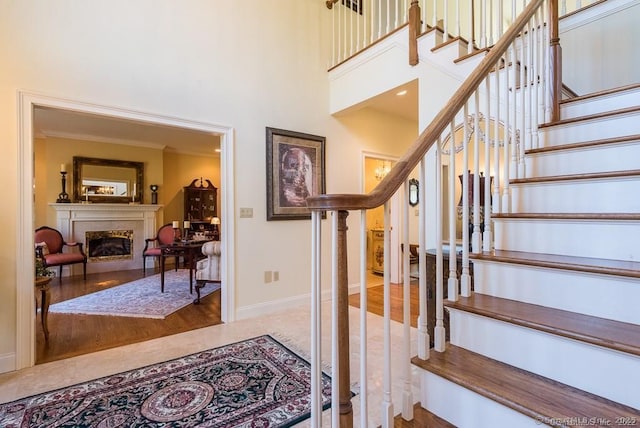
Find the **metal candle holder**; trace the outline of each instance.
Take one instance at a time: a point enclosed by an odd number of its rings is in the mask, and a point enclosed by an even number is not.
[[[62,191],[58,196],[57,200],[55,201],[58,203],[70,203],[69,195],[66,192],[66,176],[67,172],[66,171],[62,171],[60,172],[61,176],[61,185]]]

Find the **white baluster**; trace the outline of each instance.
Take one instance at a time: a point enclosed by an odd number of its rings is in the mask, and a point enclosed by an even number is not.
[[[494,133],[493,137],[494,143],[493,149],[494,153],[494,169],[493,190],[492,203],[494,212],[501,212],[500,201],[501,172],[503,171],[503,167],[500,163],[500,144],[501,140],[500,135],[501,111],[500,87],[500,60],[496,65],[494,92],[496,101],[495,106],[494,129]],[[486,174],[490,176],[490,170],[486,170]]]
[[[448,0],[444,0],[443,15],[443,21],[444,41],[450,40],[449,39],[449,32],[448,28],[449,28],[448,18],[449,6],[449,2]]]
[[[473,0],[469,2],[468,16],[469,28],[469,42],[467,52],[472,53],[474,48],[475,42],[475,25],[473,17],[474,17],[474,4]]]
[[[412,387],[411,364],[411,323],[410,310],[411,306],[410,283],[410,259],[409,226],[409,206],[408,202],[409,188],[409,181],[405,180],[404,192],[405,198],[404,208],[403,247],[404,248],[403,255],[403,360],[402,364],[404,383],[402,402],[402,415],[405,420],[413,420],[413,398]]]
[[[504,177],[502,189],[502,200],[498,212],[507,213],[511,212],[510,206],[509,189],[511,174],[510,164],[511,166],[510,150],[512,150],[511,143],[511,132],[510,111],[509,100],[510,102],[509,87],[510,83],[509,78],[510,74],[508,66],[505,66],[504,82],[500,90],[504,93],[505,107],[505,114],[504,116],[505,124],[503,132],[504,143],[503,150],[503,172],[502,176]],[[505,64],[509,64],[508,49],[505,53],[504,58]]]
[[[322,392],[323,388],[322,381],[321,330],[321,222],[321,213],[317,211],[312,211],[311,216],[312,230],[311,247],[311,427],[317,428],[322,426]]]
[[[426,280],[426,232],[427,228],[426,219],[426,198],[427,194],[426,189],[426,172],[427,164],[425,155],[420,163],[419,208],[419,246],[418,250],[419,260],[418,264],[419,274],[419,307],[418,330],[418,358],[425,360],[429,359],[430,339],[430,333],[428,329],[428,309],[427,302],[428,298]],[[442,192],[442,188],[438,184],[436,178],[436,186],[437,198]],[[440,239],[442,239],[441,224],[441,218],[436,220],[438,225],[437,228],[440,232]],[[441,164],[440,158],[436,163],[439,172]],[[441,217],[441,211],[436,206],[436,211]],[[436,153],[440,153],[439,147]]]
[[[487,11],[486,2],[488,0],[481,0],[480,21],[480,47],[483,48],[487,47],[486,32],[486,9]]]
[[[456,164],[455,159],[455,119],[450,122],[450,162],[449,167],[450,171],[449,192],[450,197],[449,204],[449,241],[450,249],[449,264],[448,287],[448,301],[458,301],[458,287],[459,285],[457,276],[456,255],[456,228],[457,212],[455,200],[455,181],[456,183],[455,168]]]
[[[436,187],[437,191],[436,204],[436,291],[436,300],[436,325],[434,329],[434,349],[438,352],[444,352],[445,348],[446,336],[444,325],[443,284],[443,268],[442,249],[443,235],[442,231],[443,225],[443,200],[442,177],[442,143],[441,138],[438,138],[436,156]],[[420,254],[421,259],[425,258],[425,252],[423,244]],[[427,294],[425,285],[424,295]]]
[[[525,115],[526,111],[525,93],[526,85],[526,78],[525,69],[527,68],[526,61],[525,33],[527,30],[526,24],[519,37],[520,43],[520,92],[519,90],[520,122],[521,153],[519,153],[518,162],[518,167],[520,176],[523,177],[527,174],[524,167],[524,151],[529,148],[529,136],[528,131],[526,128],[526,119]]]
[[[340,377],[339,362],[339,338],[338,323],[339,321],[338,298],[339,291],[338,286],[338,268],[339,264],[338,255],[338,211],[332,211],[332,241],[331,245],[332,265],[332,364],[332,399],[331,403],[332,415],[332,426],[336,427],[340,426],[340,392],[339,381]]]
[[[482,234],[480,226],[480,184],[478,171],[479,171],[480,150],[479,146],[480,140],[480,126],[479,122],[480,114],[480,107],[479,92],[477,89],[474,93],[474,107],[475,111],[474,118],[474,163],[473,168],[476,173],[474,177],[474,184],[473,218],[472,251],[475,253],[481,253]]]
[[[390,304],[391,298],[390,285],[390,203],[388,200],[384,205],[384,259],[383,263],[384,267],[383,314],[384,336],[384,357],[383,380],[382,420],[382,428],[392,428],[394,415],[392,398],[391,381],[391,333],[390,329],[391,315],[390,313],[391,309]]]
[[[367,325],[367,227],[366,210],[361,210],[360,233],[360,334],[360,419],[362,428],[368,426],[368,367],[367,338],[368,336]]]
[[[455,15],[456,23],[454,37],[460,37],[461,30],[460,29],[460,0],[455,0]]]
[[[491,209],[491,190],[490,177],[491,165],[490,150],[491,146],[490,127],[489,123],[490,123],[491,102],[490,97],[491,90],[490,81],[490,74],[485,79],[485,86],[487,95],[486,100],[485,131],[485,169],[486,173],[484,177],[484,201],[483,216],[484,230],[482,235],[483,251],[487,252],[491,250],[492,237],[490,217]]]
[[[469,215],[470,206],[469,195],[469,157],[468,153],[469,129],[467,121],[468,115],[468,103],[465,103],[463,110],[463,138],[462,145],[463,157],[462,202],[462,234],[463,238],[462,243],[463,250],[462,271],[460,280],[462,296],[468,297],[470,294],[471,284],[469,272],[469,244],[470,240],[469,231],[469,227],[470,222]]]

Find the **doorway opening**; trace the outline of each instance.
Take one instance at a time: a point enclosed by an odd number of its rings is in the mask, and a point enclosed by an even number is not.
[[[367,211],[366,215],[367,227],[367,261],[368,283],[375,284],[381,283],[384,272],[384,207],[382,206]],[[398,159],[387,155],[372,153],[363,153],[363,166],[362,193],[370,193],[391,169]],[[392,196],[390,203],[391,248],[390,255],[390,281],[396,283],[400,282],[400,269],[399,238],[397,233],[400,229],[399,225],[400,219],[398,215],[399,199],[399,194]]]
[[[17,288],[16,369],[32,366],[35,362],[35,352],[36,318],[33,311],[34,293],[34,278],[32,266],[34,243],[33,237],[35,205],[32,197],[35,173],[34,153],[35,129],[35,108],[56,109],[87,115],[95,115],[113,120],[127,121],[159,127],[172,127],[216,136],[220,141],[220,185],[221,189],[220,214],[221,219],[220,232],[223,250],[221,264],[223,286],[220,293],[220,317],[223,323],[234,320],[234,303],[233,250],[232,234],[234,229],[233,210],[233,128],[207,123],[94,104],[46,96],[19,91],[19,152],[20,156],[18,182],[20,195],[26,195],[20,199],[18,210],[18,224],[19,238],[16,250],[17,270]]]

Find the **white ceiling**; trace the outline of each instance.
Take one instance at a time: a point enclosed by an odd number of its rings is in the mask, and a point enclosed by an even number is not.
[[[147,123],[54,108],[36,107],[34,114],[34,132],[36,136],[64,138],[148,147],[167,150],[165,151],[205,156],[219,156],[215,151],[221,147],[219,137],[208,133],[182,128]],[[413,81],[372,98],[358,105],[356,109],[369,108],[418,122],[418,81]],[[406,95],[398,96],[397,93],[403,89],[407,91]]]
[[[155,148],[169,151],[196,155],[213,156],[220,155],[214,151],[220,148],[220,141],[218,136],[209,133],[188,129],[129,120],[53,108],[36,107],[34,114],[34,134],[39,137],[49,137],[66,138]]]

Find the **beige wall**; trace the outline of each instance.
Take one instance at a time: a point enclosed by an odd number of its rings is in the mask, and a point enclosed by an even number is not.
[[[247,2],[196,0],[184,3],[165,0],[113,1],[86,0],[82,2],[21,0],[0,2],[0,58],[4,58],[0,71],[0,145],[7,167],[0,169],[0,178],[5,188],[5,209],[0,210],[0,221],[7,230],[16,231],[19,202],[32,192],[18,194],[20,165],[18,90],[56,97],[233,128],[235,204],[231,209],[237,225],[232,232],[235,251],[235,308],[248,308],[244,314],[253,313],[250,308],[308,294],[310,231],[308,221],[266,222],[265,126],[327,136],[327,191],[358,191],[358,176],[351,173],[360,158],[346,130],[327,114],[328,98],[327,70],[329,21],[323,2],[292,0],[270,0]],[[17,233],[9,233],[0,252],[0,372],[12,369],[16,349]],[[178,189],[192,178],[208,175],[203,170],[170,177],[165,171],[165,185],[160,175],[148,177],[148,184],[157,180],[168,212],[176,209]],[[52,195],[44,198],[46,203],[59,193],[59,163],[70,160],[75,151],[52,153],[46,152],[54,168],[35,181],[38,188],[43,182],[53,181]],[[280,281],[264,285],[264,270],[280,270]],[[253,207],[254,218],[237,218],[237,207]],[[33,220],[47,215],[39,206]]]
[[[159,195],[163,195],[164,211],[164,224],[174,220],[183,220],[183,208],[184,198],[183,187],[188,186],[195,179],[209,179],[214,186],[218,189],[217,213],[220,218],[220,199],[221,195],[220,178],[220,157],[205,157],[174,153],[165,153],[163,158],[164,166],[164,182],[161,187]],[[200,185],[199,181],[196,185]]]
[[[36,180],[34,188],[35,196],[35,226],[48,225],[55,228],[56,222],[55,210],[47,205],[55,202],[61,189],[60,165],[64,163],[68,172],[67,176],[66,191],[73,199],[73,157],[76,156],[128,161],[144,162],[144,181],[145,185],[143,203],[151,203],[151,193],[148,186],[151,183],[163,183],[163,159],[161,150],[142,147],[137,147],[91,141],[59,138],[47,138],[35,140]],[[162,203],[162,192],[158,203]]]
[[[144,203],[151,204],[151,193],[149,186],[156,183],[159,187],[158,194],[158,203],[164,207],[158,212],[158,225],[171,221],[183,219],[183,187],[189,185],[193,179],[209,179],[218,189],[218,208],[220,204],[220,158],[214,155],[208,156],[198,156],[180,153],[168,153],[158,149],[97,142],[57,138],[38,138],[35,142],[35,184],[34,188],[35,202],[34,228],[44,225],[56,227],[56,212],[47,204],[55,202],[61,190],[60,165],[65,162],[68,173],[66,190],[72,199],[73,175],[72,171],[73,157],[77,156],[140,162],[144,162]]]

